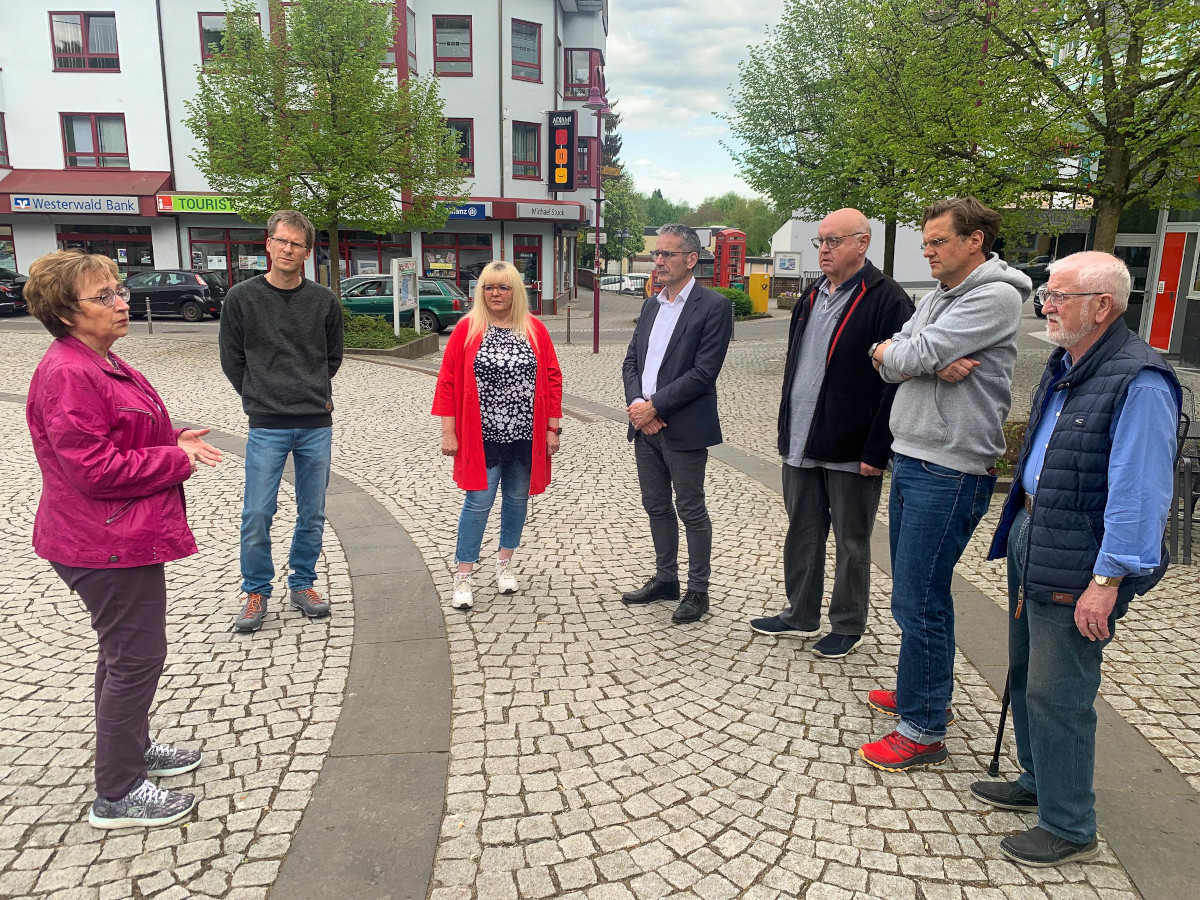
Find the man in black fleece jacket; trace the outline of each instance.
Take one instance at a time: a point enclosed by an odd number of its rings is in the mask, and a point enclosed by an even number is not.
[[[832,523],[836,545],[835,581],[829,607],[830,631],[813,646],[813,653],[827,659],[843,658],[857,646],[866,627],[869,585],[870,539],[881,494],[882,474],[890,456],[891,437],[888,422],[896,386],[881,382],[867,353],[872,344],[891,337],[913,313],[914,303],[900,286],[865,259],[871,237],[869,222],[860,211],[847,208],[830,213],[819,225],[815,245],[823,277],[813,284],[793,309],[779,418],[778,448],[783,458],[783,492],[789,523],[783,554],[787,607],[778,615],[751,620],[753,631],[775,637],[811,638],[820,633],[826,543]]]
[[[341,305],[331,290],[303,277],[304,262],[310,257],[316,233],[309,219],[297,212],[283,209],[268,220],[267,250],[273,264],[269,272],[231,287],[223,305],[219,337],[222,369],[241,398],[250,423],[245,456],[245,483],[240,548],[243,598],[233,627],[240,632],[257,631],[263,623],[275,573],[271,555],[270,528],[277,506],[278,490],[288,454],[294,460],[297,519],[289,555],[290,605],[313,619],[330,615],[330,601],[315,590],[316,564],[322,548],[325,496],[330,473],[333,411],[331,381],[343,359],[343,322]]]

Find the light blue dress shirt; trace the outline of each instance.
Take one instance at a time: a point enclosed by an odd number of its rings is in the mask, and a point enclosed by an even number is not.
[[[1167,379],[1157,370],[1143,369],[1129,384],[1126,401],[1116,424],[1109,460],[1108,497],[1104,513],[1105,533],[1093,572],[1108,577],[1151,573],[1159,563],[1163,531],[1173,489],[1174,462],[1179,405]],[[1028,495],[1035,495],[1050,438],[1065,403],[1067,391],[1051,390],[1022,471],[1021,484]],[[1055,384],[1070,370],[1070,355],[1063,355]]]

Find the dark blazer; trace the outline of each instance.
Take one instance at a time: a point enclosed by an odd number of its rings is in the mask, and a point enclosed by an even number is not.
[[[670,338],[658,375],[656,392],[650,400],[667,427],[661,432],[668,447],[680,451],[697,450],[721,443],[722,439],[717,408],[716,381],[724,361],[732,333],[732,305],[730,299],[696,282],[692,289]],[[649,339],[660,304],[655,294],[644,302],[622,369],[627,406],[642,397],[641,380],[645,365]],[[627,439],[634,440],[635,431],[631,424]]]
[[[826,352],[825,376],[821,385],[804,456],[820,461],[835,463],[861,461],[877,468],[885,468],[891,456],[890,412],[898,385],[884,383],[866,355],[870,344],[891,338],[914,313],[914,305],[907,292],[868,261],[854,277],[852,291]],[[791,391],[798,364],[802,339],[818,290],[827,278],[820,276],[793,307],[778,424],[778,450],[785,458],[789,455],[791,434]]]

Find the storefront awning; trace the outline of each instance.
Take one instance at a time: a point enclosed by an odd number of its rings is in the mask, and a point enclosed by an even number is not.
[[[84,202],[72,207],[63,205],[58,209],[41,209],[23,202],[13,203],[12,196],[55,197],[136,198],[137,215],[156,216],[155,196],[156,192],[173,187],[171,172],[158,171],[100,170],[58,170],[14,169],[0,181],[0,213],[52,212],[56,214],[75,212],[86,214],[90,211]],[[103,215],[103,208],[94,211]]]

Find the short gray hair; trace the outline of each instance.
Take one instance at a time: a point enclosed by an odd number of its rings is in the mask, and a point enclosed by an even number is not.
[[[660,227],[657,232],[658,236],[672,235],[678,237],[682,244],[683,253],[695,253],[699,255],[702,249],[701,243],[693,228],[679,223],[670,223]]]
[[[1127,310],[1132,283],[1131,275],[1124,261],[1112,254],[1099,251],[1083,251],[1052,262],[1048,267],[1049,274],[1066,269],[1074,271],[1081,291],[1111,294],[1118,314]]]

